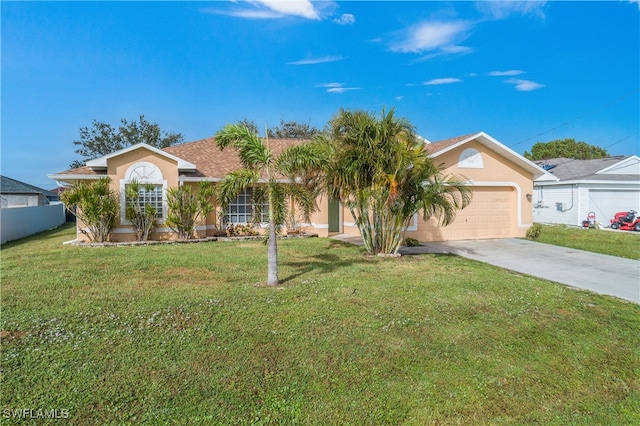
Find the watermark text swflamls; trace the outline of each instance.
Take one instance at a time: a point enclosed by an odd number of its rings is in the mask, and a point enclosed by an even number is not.
[[[2,409],[2,417],[6,419],[69,419],[69,409],[45,409],[23,408],[11,409],[13,408]]]

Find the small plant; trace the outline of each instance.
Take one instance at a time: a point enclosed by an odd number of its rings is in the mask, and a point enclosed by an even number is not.
[[[526,234],[526,238],[534,240],[538,238],[539,237],[542,230],[542,225],[538,223],[535,223],[527,230]]]
[[[206,217],[214,208],[210,198],[214,195],[213,185],[209,182],[200,182],[198,194],[193,194],[192,186],[187,185],[176,188],[170,188],[167,192],[167,200],[168,210],[166,224],[178,234],[179,239],[184,240],[188,240],[193,236],[196,224],[200,219]]]
[[[157,210],[154,206],[141,202],[140,197],[141,191],[152,192],[156,185],[148,184],[142,184],[136,181],[132,181],[125,187],[126,206],[125,213],[127,221],[131,222],[135,228],[138,241],[147,241],[151,232],[156,224],[155,222]]]
[[[260,234],[256,229],[254,224],[236,224],[228,223],[227,226],[227,234],[229,237],[246,236],[256,236]]]
[[[111,179],[107,177],[88,182],[81,181],[72,188],[67,190],[61,194],[61,199],[69,211],[75,214],[78,219],[82,222],[83,226],[77,228],[93,242],[103,242],[108,241],[110,233],[116,223],[116,219],[119,212],[119,202],[117,192],[110,188]]]
[[[404,245],[408,247],[415,247],[420,245],[418,240],[413,238],[406,238],[404,242]]]

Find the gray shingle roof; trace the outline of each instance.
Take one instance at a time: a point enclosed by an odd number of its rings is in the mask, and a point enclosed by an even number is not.
[[[7,194],[42,194],[48,197],[57,197],[57,194],[47,190],[13,179],[4,176],[0,176],[0,193]]]
[[[535,163],[557,177],[562,181],[576,180],[624,181],[637,180],[638,175],[618,174],[597,174],[595,173],[622,161],[627,157],[621,156],[612,157],[588,160],[580,160],[564,158],[558,158],[535,161]]]

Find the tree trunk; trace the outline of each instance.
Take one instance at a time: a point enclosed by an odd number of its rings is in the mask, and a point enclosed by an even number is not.
[[[270,189],[269,194],[269,227],[268,250],[268,273],[267,286],[277,286],[279,283],[278,273],[277,252],[276,226],[275,221],[275,215],[271,191]]]

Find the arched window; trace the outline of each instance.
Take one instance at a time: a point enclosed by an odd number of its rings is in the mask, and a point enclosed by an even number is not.
[[[458,162],[458,168],[483,168],[483,160],[482,155],[477,149],[473,148],[467,148],[460,154]]]
[[[127,203],[131,202],[125,197],[127,186],[134,182],[139,183],[138,196],[138,200],[141,206],[153,206],[156,211],[156,218],[161,219],[165,217],[166,207],[165,193],[167,182],[163,178],[162,171],[155,165],[148,162],[138,162],[129,167],[125,174],[125,179],[121,181],[120,189],[121,195],[121,214],[122,222],[126,223],[125,214]]]

